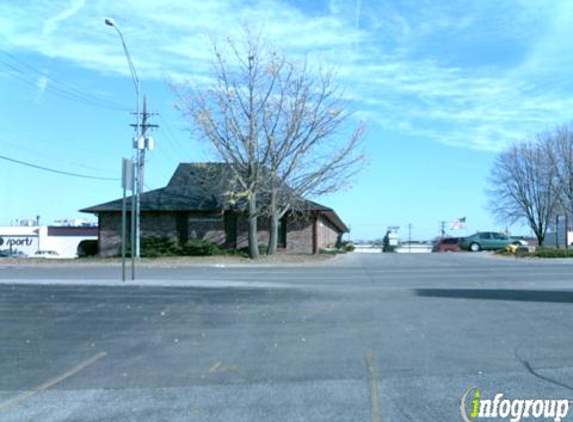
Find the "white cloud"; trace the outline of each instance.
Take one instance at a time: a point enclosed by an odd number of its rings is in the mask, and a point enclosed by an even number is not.
[[[70,3],[69,6],[59,13],[52,17],[46,20],[43,26],[43,31],[44,35],[48,35],[53,33],[57,28],[59,23],[64,21],[72,17],[80,11],[85,5],[85,0],[77,0]]]
[[[36,97],[36,102],[38,102],[43,95],[48,85],[49,79],[45,76],[39,76],[36,83],[38,90]]]
[[[573,48],[568,41],[573,37],[573,8],[567,0],[554,1],[548,7],[545,1],[485,0],[469,6],[466,1],[437,2],[430,0],[363,2],[359,0],[331,0],[321,13],[307,13],[284,0],[230,1],[127,0],[113,3],[102,0],[68,2],[39,0],[34,2],[0,4],[0,25],[5,33],[0,47],[14,51],[25,50],[63,59],[96,71],[129,74],[116,32],[102,23],[105,16],[113,17],[123,32],[137,70],[142,79],[163,79],[168,75],[177,80],[207,81],[211,53],[208,39],[225,35],[238,36],[243,22],[247,21],[264,31],[272,41],[294,55],[307,55],[310,60],[326,60],[336,66],[354,106],[377,125],[446,144],[496,151],[516,138],[527,137],[570,118],[572,84],[564,78],[573,63]],[[510,58],[496,62],[480,62],[480,55],[487,53],[503,59],[503,51],[494,51],[497,41],[516,53]]]

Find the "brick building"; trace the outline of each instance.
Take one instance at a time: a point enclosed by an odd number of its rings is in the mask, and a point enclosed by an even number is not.
[[[141,237],[151,236],[168,237],[182,244],[192,239],[203,239],[217,243],[220,247],[233,248],[242,248],[247,246],[247,235],[246,200],[236,195],[238,185],[234,180],[232,169],[224,163],[182,163],[178,167],[166,187],[143,193],[140,199],[140,223]],[[348,229],[334,210],[303,198],[297,212],[289,212],[281,219],[279,227],[279,250],[289,253],[316,253],[321,249],[335,246]],[[120,236],[122,200],[119,199],[81,210],[81,212],[97,214],[99,222],[99,254],[105,257],[120,255]],[[258,220],[258,236],[259,244],[267,244],[269,236],[269,220],[261,216]]]

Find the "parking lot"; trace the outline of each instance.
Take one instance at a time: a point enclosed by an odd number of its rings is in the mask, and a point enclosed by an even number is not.
[[[393,421],[460,421],[460,399],[467,389],[477,386],[489,397],[500,391],[510,398],[573,398],[573,263],[565,260],[544,261],[494,257],[487,253],[467,254],[352,254],[314,265],[254,266],[146,266],[138,270],[139,281],[121,283],[119,266],[60,264],[0,266],[0,421]]]

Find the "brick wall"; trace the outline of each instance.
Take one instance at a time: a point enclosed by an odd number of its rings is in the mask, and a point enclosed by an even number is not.
[[[187,213],[183,216],[186,220],[184,228],[188,233],[181,233],[182,226],[178,226],[178,214],[173,212],[146,212],[141,214],[140,230],[142,238],[152,236],[169,238],[176,242],[194,239],[205,239],[223,245],[225,240],[224,222],[220,213]],[[121,213],[99,213],[99,253],[103,258],[121,255]],[[130,237],[130,221],[128,212],[128,219],[127,236]]]
[[[195,239],[210,241],[222,247],[225,245],[226,235],[224,221],[224,216],[222,212],[209,212],[199,213],[192,212],[188,214],[188,239],[191,240],[197,240]]]
[[[177,242],[195,239],[204,239],[225,246],[226,236],[224,218],[221,212],[193,212],[186,213],[164,212],[143,212],[141,218],[141,237],[149,236],[168,237]],[[300,253],[309,254],[313,253],[313,216],[288,216],[286,246],[282,251],[286,253]],[[118,256],[121,252],[120,236],[121,222],[121,213],[100,213],[99,218],[99,246],[100,256],[105,257]],[[332,224],[324,217],[319,217],[317,224],[317,249],[335,246],[338,239],[338,233]],[[243,248],[248,246],[248,219],[244,216],[239,216],[237,220],[237,248]],[[269,219],[260,218],[258,222],[258,244],[267,246],[269,237]]]
[[[278,251],[283,253],[304,254],[312,254],[312,236],[313,230],[312,228],[313,220],[311,216],[305,217],[299,216],[296,218],[288,216],[287,225],[286,249],[280,247]],[[248,246],[248,219],[245,217],[240,217],[238,223],[237,248],[243,248]],[[258,218],[258,235],[257,237],[259,245],[267,245],[269,240],[270,220],[267,218]]]
[[[245,216],[238,216],[237,233],[237,248],[239,249],[248,247],[248,218]],[[263,218],[259,218],[257,222],[257,227],[258,231],[257,236],[257,240],[259,245],[268,245],[269,233],[268,234],[269,227],[269,223],[268,219]]]
[[[98,241],[99,245],[99,255],[103,257],[111,257],[121,255],[121,213],[100,213],[98,217],[99,231],[99,237]]]
[[[304,217],[300,216],[296,218],[289,216],[287,220],[286,253],[290,253],[313,254],[313,216],[308,216]]]
[[[331,222],[322,215],[317,222],[317,246],[319,250],[325,248],[331,248],[336,246],[338,242],[339,237],[339,233]]]
[[[178,235],[176,223],[175,213],[147,212],[143,212],[141,215],[140,227],[141,237],[167,237],[175,241],[178,241]]]

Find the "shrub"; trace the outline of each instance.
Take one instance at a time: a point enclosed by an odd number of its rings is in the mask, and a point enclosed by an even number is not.
[[[175,241],[167,237],[149,236],[141,238],[141,256],[143,257],[152,258],[166,256],[173,256],[181,254],[181,249],[176,245]]]
[[[259,244],[258,247],[260,256],[265,256],[267,253],[268,246],[263,244]],[[238,251],[240,255],[249,256],[249,248],[247,247],[242,247],[244,248],[240,248]]]
[[[203,240],[190,240],[181,248],[182,252],[182,255],[191,256],[204,256],[217,255],[222,254],[221,249],[214,243],[209,241]]]
[[[536,249],[534,256],[542,258],[573,258],[573,249],[555,248],[544,247]]]
[[[353,252],[355,249],[355,247],[352,241],[346,241],[342,242],[340,249],[345,252]]]
[[[319,250],[319,254],[330,255],[335,255],[342,252],[343,253],[340,249],[334,248],[322,248]]]

